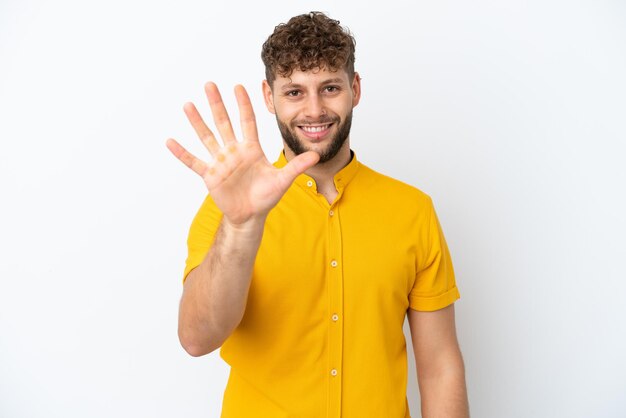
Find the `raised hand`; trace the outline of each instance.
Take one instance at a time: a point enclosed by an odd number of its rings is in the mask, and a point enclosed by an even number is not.
[[[269,162],[260,146],[254,113],[248,94],[242,85],[235,86],[235,93],[239,109],[243,140],[239,142],[235,137],[229,117],[217,87],[214,83],[206,83],[205,90],[216,127],[222,139],[223,145],[219,143],[192,103],[185,103],[184,112],[199,137],[213,158],[212,163],[206,163],[190,153],[175,140],[170,138],[165,142],[168,149],[182,162],[202,177],[214,201],[228,222],[234,225],[242,225],[249,221],[264,218],[278,202],[298,175],[314,165],[319,159],[317,152],[309,151],[295,157],[283,169],[278,169]]]

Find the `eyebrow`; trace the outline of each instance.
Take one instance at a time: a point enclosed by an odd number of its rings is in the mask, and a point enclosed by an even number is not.
[[[322,86],[335,83],[339,84],[343,84],[344,80],[341,78],[330,78],[332,79],[327,79],[320,83],[321,87]],[[296,88],[302,88],[302,85],[297,83],[289,83],[281,87],[281,90],[286,90]]]

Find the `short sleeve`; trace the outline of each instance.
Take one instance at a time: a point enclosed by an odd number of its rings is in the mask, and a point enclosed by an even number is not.
[[[424,221],[420,223],[420,228],[417,249],[417,268],[416,279],[409,295],[409,307],[418,311],[432,311],[441,309],[455,302],[460,296],[456,283],[451,257],[431,199],[428,197],[428,206],[425,211]]]
[[[195,216],[191,224],[187,240],[188,254],[184,271],[183,282],[184,283],[190,271],[202,263],[212,244],[216,233],[222,218],[222,214],[210,196],[208,194]]]

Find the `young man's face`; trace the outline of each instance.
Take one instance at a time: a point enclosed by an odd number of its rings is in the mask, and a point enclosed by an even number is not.
[[[265,80],[263,84],[264,98],[269,111],[275,114],[284,141],[288,148],[285,152],[290,152],[295,155],[312,150],[320,154],[319,164],[330,160],[344,147],[349,147],[348,141],[353,107],[358,104],[360,97],[360,77],[356,72],[352,82],[345,70],[331,71],[324,69],[308,71],[294,70],[290,77],[277,76],[271,88]]]

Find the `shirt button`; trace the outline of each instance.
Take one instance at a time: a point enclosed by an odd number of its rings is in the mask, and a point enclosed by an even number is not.
[[[329,216],[333,216],[334,215],[334,211],[332,210],[329,211]]]
[[[337,314],[333,314],[332,316],[332,320],[334,321],[337,321],[339,318]]]
[[[338,375],[336,374],[338,373],[336,369],[332,369],[331,371],[331,375],[334,376]]]
[[[336,260],[332,260],[330,264],[331,264],[332,267],[337,267],[338,264]]]
[[[310,180],[308,181],[306,182],[308,183],[306,183],[308,187],[312,187],[313,186],[313,182]]]

